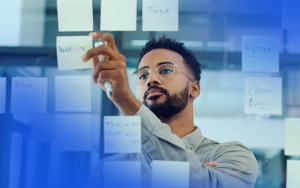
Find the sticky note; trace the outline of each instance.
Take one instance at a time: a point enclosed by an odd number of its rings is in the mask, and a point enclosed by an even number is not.
[[[275,36],[242,36],[242,71],[247,72],[279,72],[279,37]]]
[[[92,59],[87,62],[82,62],[82,58],[88,51],[89,50],[93,48],[92,36],[58,36],[56,41],[57,43],[57,54],[58,70],[65,70],[84,69],[88,69],[93,68],[93,61]]]
[[[245,97],[244,110],[246,114],[282,114],[282,78],[272,77],[260,77],[262,78],[256,77],[248,77],[246,78],[245,79]]]
[[[0,113],[5,113],[6,99],[6,78],[4,77],[0,77]]]
[[[282,13],[281,15],[282,17],[281,21],[282,29],[300,29],[300,21],[299,23],[300,17],[300,1],[296,0],[282,0]]]
[[[179,19],[178,21],[179,9],[179,1],[177,0],[143,0],[143,17],[142,30],[145,31],[178,31],[178,27]]]
[[[189,162],[175,161],[163,161],[153,160],[151,164],[152,168],[152,188],[163,188],[167,187],[178,188],[188,188],[189,186],[189,170],[190,170],[189,166]]]
[[[47,109],[47,94],[48,78],[37,78],[14,77],[12,78],[11,93],[11,107],[10,109],[11,113],[46,113]]]
[[[299,176],[300,170],[300,160],[287,160],[287,173],[286,188],[299,188],[300,186],[300,180]]]
[[[0,23],[1,27],[0,32],[0,46],[20,46],[21,44],[21,35],[24,31],[24,29],[22,29],[22,15],[27,15],[23,13],[23,0],[11,0],[9,1],[0,1]],[[28,18],[32,21],[33,19]],[[37,27],[36,30],[38,30]]]
[[[53,114],[32,114],[34,115],[30,115],[29,130],[29,138],[36,140],[43,141],[49,141],[54,139],[55,131],[55,115]]]
[[[91,129],[92,115],[90,114],[59,114],[55,115],[55,139],[56,147],[61,151],[91,151],[92,145],[91,137],[92,133]]]
[[[118,188],[122,187],[127,188],[140,188],[141,186],[141,162],[139,161],[104,161],[103,166],[104,174],[103,172],[104,180],[104,187],[107,188]]]
[[[105,116],[104,119],[104,152],[107,153],[137,153],[141,152],[141,117],[139,116]]]
[[[300,118],[286,118],[285,121],[285,155],[300,156],[300,146],[299,148],[300,139],[299,135],[300,131]]]
[[[59,112],[91,112],[91,77],[89,76],[56,76],[55,79],[55,110]]]
[[[93,31],[93,1],[91,0],[57,0],[58,25],[58,29],[60,32],[69,31]]]
[[[137,17],[137,0],[101,0],[101,7],[100,26],[100,30],[105,31],[135,31],[136,29]]]

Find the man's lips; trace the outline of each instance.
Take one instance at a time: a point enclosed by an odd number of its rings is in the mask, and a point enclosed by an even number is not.
[[[164,94],[164,93],[156,91],[154,92],[152,92],[148,94],[147,98],[155,96]]]

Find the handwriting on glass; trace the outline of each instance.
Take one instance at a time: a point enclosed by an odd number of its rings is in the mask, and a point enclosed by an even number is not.
[[[83,46],[74,46],[60,47],[59,45],[58,49],[59,47],[59,52],[62,53],[69,53],[73,52],[84,51],[82,52],[86,51],[86,48]]]
[[[160,16],[165,15],[169,13],[169,9],[168,8],[162,9],[163,8],[158,8],[157,5],[153,5],[155,6],[151,6],[146,9],[148,9],[150,14],[158,15],[158,17],[162,17]]]
[[[261,87],[254,85],[253,85],[249,88],[249,92],[248,93],[251,97],[249,101],[249,106],[254,108],[261,109],[270,109],[270,102],[267,100],[269,99],[268,97],[274,94],[279,92],[279,88],[277,87]]]

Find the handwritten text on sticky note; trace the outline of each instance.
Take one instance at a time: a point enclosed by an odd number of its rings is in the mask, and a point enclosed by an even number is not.
[[[93,31],[93,1],[91,0],[57,0],[58,23],[58,28],[60,32],[67,31]]]
[[[46,113],[47,109],[47,87],[48,79],[46,78],[31,78],[17,77],[13,77],[12,80],[11,106],[11,113]]]
[[[242,36],[242,71],[249,72],[278,72],[279,70],[279,37],[275,36]]]
[[[91,60],[87,61],[89,62],[84,62],[82,61],[82,57],[86,54],[88,50],[92,49],[93,47],[92,37],[90,36],[65,36],[67,37],[58,36],[57,39],[57,52],[58,70],[67,70],[82,69],[86,69],[93,68],[93,61]]]
[[[107,153],[139,153],[141,150],[141,117],[139,116],[108,116],[104,117],[104,152]]]
[[[254,78],[247,77],[249,78],[245,78],[245,101],[244,105],[245,113],[248,114],[282,114],[282,78],[272,77],[274,78],[266,78],[268,77],[262,78]]]
[[[179,3],[178,0],[143,0],[143,31],[178,31],[178,17],[179,11],[178,7]]]

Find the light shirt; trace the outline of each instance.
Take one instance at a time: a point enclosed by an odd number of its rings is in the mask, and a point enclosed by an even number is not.
[[[94,168],[87,183],[86,188],[103,188],[103,161],[141,161],[141,166],[142,188],[151,188],[151,162],[154,160],[181,161],[186,161],[190,162],[190,188],[252,188],[256,181],[258,170],[256,158],[250,150],[240,143],[235,141],[233,142],[219,143],[204,137],[198,126],[193,132],[181,139],[181,138],[171,132],[170,127],[166,124],[162,123],[152,111],[142,104],[135,116],[141,116],[142,144],[142,153],[136,153],[117,154],[101,160]],[[218,163],[216,167],[207,166],[201,163],[204,161],[214,161]]]

